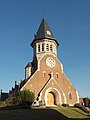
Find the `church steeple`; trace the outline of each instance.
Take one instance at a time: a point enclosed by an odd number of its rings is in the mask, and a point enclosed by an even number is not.
[[[37,32],[36,40],[37,39],[46,38],[55,39],[51,31],[49,26],[48,25],[47,20],[46,22],[45,18],[43,18],[39,28]]]
[[[52,32],[46,20],[44,19],[46,18],[43,18],[38,30],[35,36],[35,39],[32,41],[31,46],[33,46],[33,44],[36,40],[37,41],[41,39],[45,39],[45,38],[53,40],[57,43],[57,47],[59,45]]]
[[[38,30],[33,41],[32,40],[31,46],[33,47],[34,57],[37,57],[35,58],[40,59],[43,55],[48,53],[53,55],[57,55],[57,48],[59,45],[52,32],[46,20],[44,19],[46,18],[43,18]]]

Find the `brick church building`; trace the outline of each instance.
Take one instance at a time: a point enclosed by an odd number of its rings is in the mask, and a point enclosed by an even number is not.
[[[24,83],[21,88],[21,90],[29,89],[29,90],[34,92],[35,94],[35,100],[38,101],[42,101],[43,104],[47,106],[56,105],[62,105],[63,103],[71,105],[74,105],[75,103],[79,103],[79,98],[78,93],[70,81],[65,74],[63,70],[63,66],[59,59],[57,57],[57,48],[59,45],[58,41],[57,41],[48,25],[47,21],[43,18],[36,35],[34,36],[34,40],[32,41],[31,46],[33,49],[33,58],[32,62],[28,62],[25,68],[25,78]]]

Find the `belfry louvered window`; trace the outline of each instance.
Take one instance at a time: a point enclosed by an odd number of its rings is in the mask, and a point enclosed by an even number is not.
[[[50,48],[50,52],[53,52],[53,47],[51,43]]]
[[[40,44],[38,44],[38,52],[40,52]]]
[[[42,45],[42,51],[44,51],[44,42]]]
[[[49,44],[46,44],[46,51],[49,51]]]

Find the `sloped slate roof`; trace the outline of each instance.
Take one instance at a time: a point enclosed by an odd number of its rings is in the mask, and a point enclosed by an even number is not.
[[[32,66],[32,62],[28,62],[26,66],[25,65],[25,69]]]
[[[31,45],[32,47],[34,42],[39,40],[42,39],[47,38],[53,40],[58,44],[56,45],[59,45],[52,32],[46,20],[44,19],[46,18],[43,18],[39,28],[36,35],[35,34],[35,39],[32,41]]]

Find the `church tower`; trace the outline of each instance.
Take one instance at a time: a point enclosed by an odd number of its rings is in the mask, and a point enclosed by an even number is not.
[[[55,38],[45,18],[43,18],[39,28],[35,36],[34,35],[34,40],[32,41],[31,46],[33,49],[33,58],[32,62],[28,62],[25,68],[25,83],[22,87],[21,90],[29,89],[29,90],[34,92],[35,94],[35,100],[38,101],[42,101],[42,105],[43,104],[47,106],[58,105],[62,105],[63,103],[71,105],[75,105],[74,104],[79,102],[79,98],[78,93],[70,81],[65,74],[63,70],[63,66],[57,57],[57,48],[59,45],[59,44]]]
[[[43,19],[38,30],[36,35],[35,36],[34,40],[32,41],[31,46],[33,47],[34,55],[35,57],[36,55],[37,59],[38,61],[43,55],[47,53],[55,55],[57,55],[57,48],[59,45],[57,41],[54,37],[50,28],[48,25],[47,21],[43,18]]]

